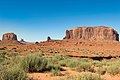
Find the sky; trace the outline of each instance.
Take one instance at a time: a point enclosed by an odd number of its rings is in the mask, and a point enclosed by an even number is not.
[[[17,34],[19,41],[22,37],[25,41],[34,42],[39,41],[43,41],[47,39],[47,36],[49,36],[53,39],[58,39],[62,40],[65,35],[65,31],[71,29],[72,29],[78,26],[106,26],[111,27],[120,32],[120,0],[0,0],[0,36],[2,39],[2,34],[4,33],[13,32],[16,34]]]

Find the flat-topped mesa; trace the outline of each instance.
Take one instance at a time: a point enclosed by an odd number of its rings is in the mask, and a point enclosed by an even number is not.
[[[13,33],[5,33],[4,35],[3,33],[2,40],[3,41],[17,41],[17,35]]]
[[[66,35],[64,39],[73,39],[78,40],[76,39],[87,40],[93,40],[97,41],[106,40],[119,41],[119,35],[117,31],[111,28],[104,26],[99,26],[95,27],[78,27],[71,30],[66,30]]]

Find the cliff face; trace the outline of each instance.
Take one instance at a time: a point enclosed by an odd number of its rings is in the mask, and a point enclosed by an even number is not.
[[[95,41],[100,40],[110,40],[119,41],[119,36],[118,32],[111,28],[103,26],[99,26],[97,27],[78,27],[71,30],[66,30],[66,35],[64,39],[74,39],[78,40],[76,39],[89,40],[97,40]]]

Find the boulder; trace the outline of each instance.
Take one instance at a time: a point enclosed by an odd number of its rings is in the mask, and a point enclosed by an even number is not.
[[[66,30],[66,37],[65,35],[64,39],[73,39],[78,40],[76,39],[87,40],[97,40],[95,41],[102,40],[110,40],[119,41],[119,35],[117,31],[111,28],[104,26],[99,26],[95,27],[78,27],[71,30]]]

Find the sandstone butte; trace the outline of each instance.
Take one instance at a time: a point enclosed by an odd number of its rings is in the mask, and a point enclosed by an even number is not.
[[[119,41],[119,35],[117,31],[112,28],[111,28],[104,26],[98,26],[96,27],[77,27],[71,30],[66,30],[66,37],[65,35],[64,39],[70,39],[79,40],[77,39],[82,40],[91,40],[100,41],[107,40],[112,41],[110,40],[115,41]]]
[[[17,39],[17,35],[13,33],[5,33],[4,35],[3,33],[2,40],[1,42],[7,44],[21,44]]]
[[[109,41],[119,41],[119,35],[117,31],[112,28],[111,28],[104,26],[98,26],[96,27],[77,27],[71,30],[66,30],[66,36],[63,38],[66,39],[72,40],[70,39],[75,40],[87,40],[102,41],[106,40]],[[2,38],[2,42],[6,43],[9,42],[13,42],[14,43],[19,42],[17,39],[17,35],[13,33],[7,33],[3,34]]]
[[[5,33],[4,35],[3,33],[2,40],[3,41],[17,41],[17,35],[13,33]]]

